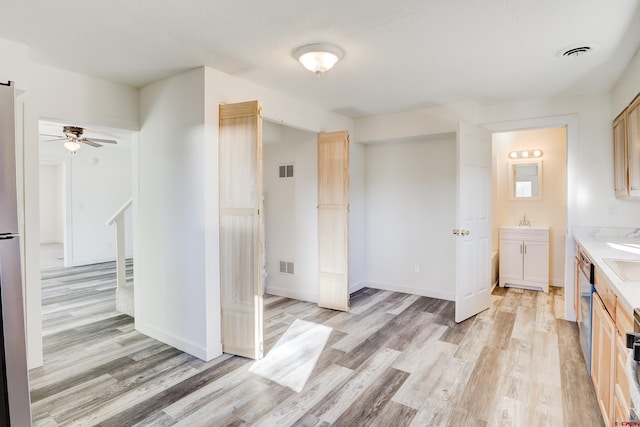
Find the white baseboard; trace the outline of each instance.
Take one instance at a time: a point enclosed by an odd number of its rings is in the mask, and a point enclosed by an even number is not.
[[[206,349],[196,344],[176,336],[163,330],[158,329],[153,326],[141,323],[136,318],[135,325],[135,329],[143,334],[162,342],[184,352],[192,355],[204,361],[209,360],[215,356],[211,357],[206,350]]]
[[[367,286],[366,283],[361,281],[362,282],[354,283],[350,284],[349,289],[349,293],[352,294],[362,289]]]
[[[317,295],[312,295],[308,292],[304,292],[297,290],[293,290],[289,289],[270,286],[266,286],[266,293],[273,295],[304,301],[315,303],[319,302],[317,301]]]
[[[455,301],[455,292],[444,292],[439,290],[420,288],[411,286],[380,282],[370,281],[362,282],[364,286],[377,289],[398,292],[406,293],[440,299],[446,300]]]
[[[101,258],[97,259],[83,260],[79,261],[73,260],[69,263],[68,267],[78,267],[87,265],[98,264],[108,262],[112,262],[117,261],[115,257],[111,258]]]
[[[307,292],[303,292],[289,289],[270,286],[266,286],[266,293],[273,295],[305,301],[315,303],[317,303],[317,295],[312,295]],[[349,293],[352,294],[367,286],[366,282],[359,282],[354,284],[350,284],[349,289]]]

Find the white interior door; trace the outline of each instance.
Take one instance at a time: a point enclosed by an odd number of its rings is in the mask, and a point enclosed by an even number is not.
[[[347,131],[318,133],[318,216],[319,250],[318,266],[319,270],[319,283],[318,306],[326,308],[348,311],[350,301],[348,260],[349,248],[348,240],[349,208],[349,136]]]
[[[457,156],[458,176],[457,199],[457,226],[454,232],[456,240],[456,290],[455,321],[460,322],[488,308],[491,301],[491,278],[490,269],[491,247],[491,135],[486,129],[466,123],[461,122],[457,134]]]
[[[220,106],[219,133],[220,223],[220,253],[222,336],[223,352],[260,360],[263,353],[263,302],[261,285],[262,259],[260,208],[262,197],[262,140],[261,131],[262,123],[259,102],[254,101]]]

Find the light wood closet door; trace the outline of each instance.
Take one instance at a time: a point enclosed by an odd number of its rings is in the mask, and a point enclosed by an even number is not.
[[[349,136],[347,131],[318,133],[318,220],[319,242],[319,286],[318,305],[321,307],[345,311],[349,310],[348,230],[349,216]]]
[[[263,305],[261,285],[262,246],[261,242],[260,205],[262,194],[262,141],[261,130],[262,122],[259,103],[255,101],[220,106],[219,131],[220,227],[220,255],[222,332],[223,352],[260,360],[263,354]]]

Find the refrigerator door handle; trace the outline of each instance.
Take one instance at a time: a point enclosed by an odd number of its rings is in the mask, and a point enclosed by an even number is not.
[[[8,240],[19,237],[19,234],[13,233],[0,233],[0,240]]]

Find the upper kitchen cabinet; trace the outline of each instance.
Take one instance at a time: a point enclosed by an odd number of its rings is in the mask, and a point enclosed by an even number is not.
[[[613,125],[614,159],[614,189],[616,197],[627,199],[640,199],[640,96],[636,96],[632,103],[614,120]]]
[[[627,175],[628,168],[627,153],[627,145],[626,114],[627,110],[626,109],[613,121],[614,176],[614,186],[615,196],[619,198],[625,198],[628,196]]]

